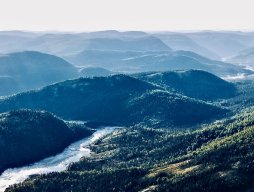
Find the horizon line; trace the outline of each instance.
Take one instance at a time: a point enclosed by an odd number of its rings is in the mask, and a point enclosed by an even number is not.
[[[5,29],[1,30],[0,28],[0,32],[22,32],[41,33],[49,32],[52,33],[82,33],[101,32],[110,32],[108,31],[117,32],[138,32],[157,33],[171,33],[169,32],[176,33],[185,33],[212,32],[236,32],[249,33],[254,32],[254,28],[252,29],[193,29],[187,30],[189,29],[177,30],[158,30],[132,29],[109,29],[87,30],[53,30],[55,29],[44,30],[24,29]]]

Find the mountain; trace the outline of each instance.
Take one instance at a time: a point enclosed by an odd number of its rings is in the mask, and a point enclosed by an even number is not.
[[[83,68],[79,71],[79,75],[82,77],[93,77],[108,76],[114,74],[114,72],[108,70],[103,68],[97,67],[85,67],[87,68]]]
[[[8,192],[14,192],[25,191],[29,192],[46,191],[85,191],[89,189],[89,191],[157,191],[161,192],[168,191],[185,191],[189,192],[194,191],[207,192],[218,191],[230,191],[234,192],[243,191],[252,191],[253,187],[253,176],[254,168],[253,163],[254,155],[253,151],[254,143],[254,115],[252,110],[241,113],[229,119],[211,124],[192,132],[180,131],[179,132],[161,129],[155,129],[138,127],[134,127],[130,129],[119,129],[96,142],[90,147],[93,152],[91,157],[84,158],[80,161],[70,166],[67,171],[59,173],[52,173],[45,175],[36,176],[20,184],[11,187],[6,190]]]
[[[138,123],[155,127],[177,127],[190,126],[208,121],[215,118],[224,116],[227,111],[209,104],[174,93],[169,92],[158,86],[124,75],[116,75],[105,77],[83,78],[67,81],[48,86],[39,90],[27,92],[0,99],[0,111],[4,112],[9,110],[23,108],[46,110],[68,120],[81,120],[99,122],[103,122],[116,125],[128,126],[133,125]]]
[[[17,92],[21,91],[21,87],[20,89],[19,84],[14,78],[7,76],[0,76],[0,85],[1,83],[0,91],[0,95],[9,95],[14,93]]]
[[[83,138],[92,134],[92,131],[88,129],[84,126],[74,126],[71,124],[67,124],[62,120],[47,112],[43,111],[19,110],[0,114],[0,136],[1,140],[0,147],[0,172],[8,168],[26,165],[33,162],[40,160],[44,158],[55,154],[62,151],[66,147],[73,142],[79,139]]]
[[[204,71],[194,70],[188,70],[186,71],[180,71],[158,72],[152,72],[136,74],[133,76],[139,79],[153,83],[163,87],[170,91],[175,91],[186,96],[198,99],[205,100],[210,100],[223,99],[233,97],[236,93],[236,89],[234,85],[210,73]]]
[[[249,48],[242,51],[238,54],[237,55],[227,59],[228,62],[230,62],[234,63],[248,67],[251,67],[249,68],[253,69],[254,63],[254,48],[252,47],[253,48]]]
[[[198,54],[208,58],[213,59],[219,60],[220,58],[219,56],[214,53],[213,54],[213,50],[209,50],[204,47],[200,46],[199,44],[183,33],[170,33],[164,32],[166,33],[158,33],[154,34],[154,36],[162,40],[166,45],[170,47],[174,50],[181,50],[194,52]]]
[[[24,51],[26,52],[21,52],[6,54],[0,56],[0,76],[7,76],[11,81],[11,79],[17,83],[18,83],[19,88],[17,91],[11,84],[9,89],[15,91],[9,93],[14,93],[19,91],[23,91],[37,88],[60,81],[72,78],[77,77],[77,69],[72,65],[66,61],[60,58],[55,56],[37,52],[31,51]],[[0,95],[4,95],[7,93],[1,92]],[[8,80],[5,78],[6,82]],[[12,85],[15,86],[15,84]]]
[[[252,46],[254,46],[254,42],[253,37],[254,37],[254,33],[250,32],[225,31],[202,31],[200,32],[188,33],[184,33],[184,35],[190,38],[198,44],[203,47],[209,50],[210,50],[221,58],[225,58],[230,57],[237,54],[240,50],[246,49]]]
[[[101,38],[89,39],[87,47],[86,46],[84,50],[101,50],[130,51],[169,51],[170,49],[169,47],[164,44],[161,40],[157,38],[152,36],[148,36],[148,37],[135,38],[129,39],[119,39]]]
[[[122,61],[130,57],[136,56],[145,55],[149,52],[167,52],[171,50],[168,46],[164,44],[161,40],[152,36],[144,36],[146,37],[132,38],[95,38],[87,39],[82,51],[75,54],[63,57],[68,61],[79,66],[86,66],[101,67],[108,68],[115,65],[116,69],[118,65],[121,65]],[[105,64],[109,64],[110,66],[104,65]]]
[[[126,68],[130,71],[133,67],[135,70],[135,66],[131,65],[129,68],[127,62],[125,62],[126,59],[139,56],[145,54],[146,52],[145,53],[137,51],[126,51],[106,50],[86,50],[79,53],[72,55],[68,57],[65,57],[66,60],[78,66],[82,66],[99,67],[114,71],[118,71],[122,70]],[[137,66],[136,68],[140,70]]]

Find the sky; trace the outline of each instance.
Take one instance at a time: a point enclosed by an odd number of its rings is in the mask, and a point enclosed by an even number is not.
[[[0,30],[16,30],[49,31],[93,31],[114,29],[122,31],[131,30],[158,31],[174,31],[197,30],[254,30],[254,13],[253,9],[254,5],[254,0],[0,0]]]

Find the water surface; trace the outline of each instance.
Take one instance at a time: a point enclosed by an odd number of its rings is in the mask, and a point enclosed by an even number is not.
[[[71,163],[79,161],[81,157],[86,157],[90,156],[90,152],[89,145],[103,136],[113,131],[117,127],[106,127],[96,131],[92,136],[85,138],[74,143],[69,146],[61,153],[51,157],[49,157],[33,164],[17,168],[8,169],[1,174],[0,179],[0,192],[4,192],[7,187],[14,184],[22,182],[30,176],[38,174],[43,174],[53,172],[58,172],[66,170]]]

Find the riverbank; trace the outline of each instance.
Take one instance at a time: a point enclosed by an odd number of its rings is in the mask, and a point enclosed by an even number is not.
[[[90,156],[90,152],[89,145],[97,140],[102,137],[112,132],[117,127],[106,127],[98,130],[89,137],[80,140],[72,144],[66,148],[63,152],[30,165],[18,168],[8,169],[3,172],[0,177],[0,192],[4,192],[7,187],[14,184],[19,183],[30,177],[34,175],[40,174],[44,174],[52,172],[57,172],[64,171],[72,163],[79,161],[81,157],[86,157]]]

